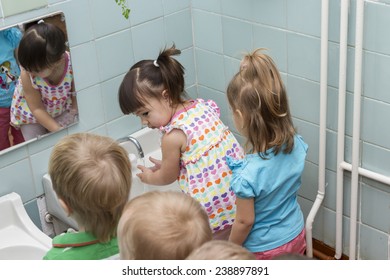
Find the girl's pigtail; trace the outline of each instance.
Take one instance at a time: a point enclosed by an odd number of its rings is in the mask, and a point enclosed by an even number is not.
[[[157,64],[161,71],[163,83],[167,90],[173,105],[180,104],[182,101],[182,96],[184,92],[184,67],[175,59],[170,56],[181,55],[181,51],[175,48],[175,46],[173,43],[172,47],[163,50],[155,61],[154,66]]]

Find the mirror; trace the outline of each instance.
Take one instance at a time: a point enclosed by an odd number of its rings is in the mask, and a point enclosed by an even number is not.
[[[64,13],[59,12],[0,29],[0,155],[10,150],[39,139],[43,136],[58,131],[76,123],[78,119],[78,111],[72,66]]]

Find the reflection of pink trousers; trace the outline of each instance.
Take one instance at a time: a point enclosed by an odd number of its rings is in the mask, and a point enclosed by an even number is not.
[[[20,130],[18,130],[12,126],[10,124],[10,108],[0,108],[0,150],[6,149],[7,148],[11,146],[11,142],[9,138],[9,131],[11,134],[13,139],[12,142],[13,145],[16,145],[25,141],[22,134]]]
[[[268,260],[273,258],[279,255],[282,255],[288,253],[298,254],[303,255],[305,252],[306,248],[305,229],[303,229],[301,233],[295,238],[289,242],[285,244],[274,249],[262,252],[258,252],[254,253],[256,259],[261,260]]]

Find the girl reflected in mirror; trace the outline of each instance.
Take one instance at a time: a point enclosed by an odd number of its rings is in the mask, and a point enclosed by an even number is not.
[[[20,128],[25,140],[29,140],[44,134],[57,131],[75,122],[78,114],[76,97],[70,55],[66,48],[66,40],[64,32],[54,24],[46,23],[41,20],[38,23],[28,28],[24,34],[20,42],[17,53],[17,57],[21,68],[21,74],[15,90],[11,108],[11,122],[14,127]]]

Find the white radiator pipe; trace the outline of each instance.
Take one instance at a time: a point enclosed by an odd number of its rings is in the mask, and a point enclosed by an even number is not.
[[[328,56],[328,32],[329,10],[329,0],[322,0],[321,13],[321,59],[320,63],[321,67],[320,72],[320,114],[319,137],[319,164],[318,193],[315,201],[310,211],[306,220],[306,240],[307,246],[306,253],[308,257],[313,257],[312,236],[312,226],[316,215],[323,200],[325,193],[326,150],[326,122],[327,100],[327,88]]]
[[[340,259],[342,255],[342,230],[343,208],[343,182],[344,172],[340,165],[344,160],[345,121],[346,87],[347,59],[348,23],[349,0],[341,0],[340,36],[339,65],[339,88],[338,111],[338,124],[337,147],[337,181],[336,186],[337,190],[336,203],[336,234],[335,259]]]
[[[359,167],[358,170],[359,175],[376,181],[385,184],[390,185],[390,177],[379,173],[375,172]],[[346,162],[342,162],[340,165],[341,168],[348,171],[352,171],[352,166],[351,164]]]
[[[351,195],[350,228],[349,259],[353,260],[356,259],[356,249],[357,221],[359,174],[359,164],[360,132],[361,98],[362,63],[363,47],[363,33],[364,11],[364,0],[357,0],[356,15],[356,30],[355,53],[354,91],[353,117],[352,150],[352,154]]]

